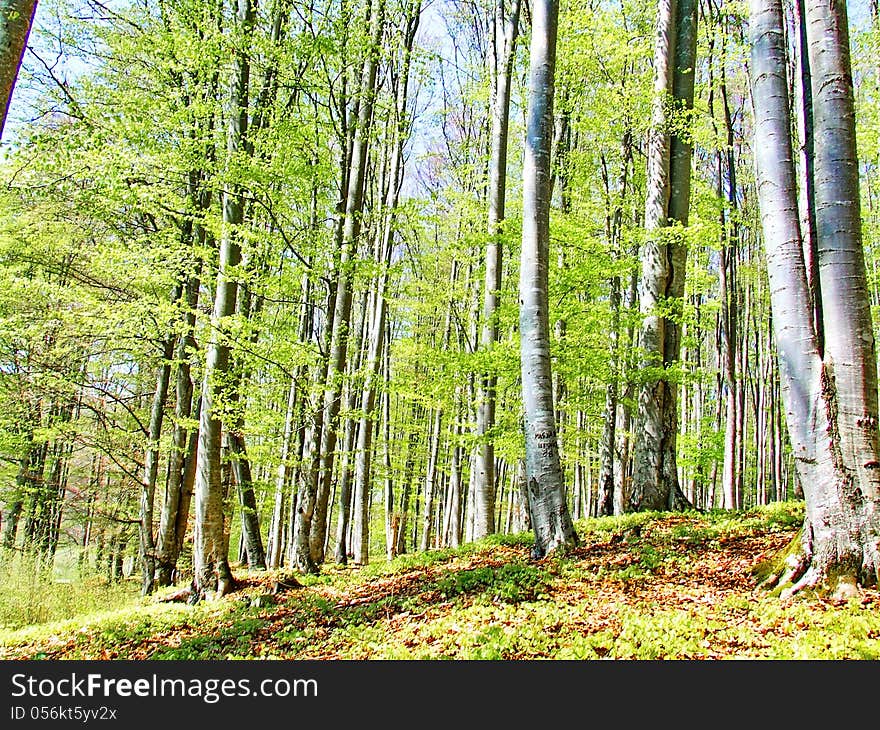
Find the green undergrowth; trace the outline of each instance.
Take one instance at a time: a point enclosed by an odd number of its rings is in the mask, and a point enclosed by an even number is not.
[[[803,503],[784,503],[741,512],[647,513],[583,520],[576,523],[581,545],[568,553],[538,561],[529,559],[530,534],[498,536],[457,548],[415,553],[362,567],[326,566],[320,575],[299,577],[302,587],[271,596],[267,592],[275,574],[244,575],[241,588],[222,600],[191,605],[120,596],[125,605],[99,614],[85,610],[64,621],[0,630],[3,658],[317,659],[711,659],[718,658],[819,659],[880,659],[880,600],[876,591],[865,591],[859,599],[833,603],[809,596],[786,602],[758,588],[753,567],[786,547],[803,520]]]
[[[50,573],[44,570],[34,561],[7,553],[0,562],[0,631],[13,629],[60,620],[66,617],[89,614],[97,611],[129,605],[139,595],[139,581],[122,581],[112,582],[101,576],[92,575],[78,576],[54,571]]]

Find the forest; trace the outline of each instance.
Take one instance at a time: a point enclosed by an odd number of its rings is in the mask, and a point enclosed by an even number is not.
[[[389,0],[0,0],[0,87],[4,93],[0,171],[0,580],[28,582],[30,596],[72,583],[179,599],[198,611],[272,577],[271,595],[405,561],[426,571],[424,590],[436,599],[486,589],[500,602],[531,600],[568,575],[559,560],[594,560],[597,538],[612,561],[650,534],[664,540],[625,564],[650,573],[684,542],[719,548],[742,538],[738,556],[772,563],[760,584],[778,600],[808,594],[839,607],[875,596],[880,572],[880,444],[876,339],[880,298],[880,16],[873,0]],[[430,573],[437,556],[471,561],[455,580]],[[23,593],[0,611],[0,624],[25,626]],[[305,603],[290,611],[320,625],[321,605]],[[761,519],[770,541],[752,545]]]

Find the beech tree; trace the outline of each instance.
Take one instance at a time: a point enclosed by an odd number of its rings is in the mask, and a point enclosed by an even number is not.
[[[533,5],[526,143],[523,173],[523,232],[520,268],[519,301],[520,341],[525,433],[525,477],[532,525],[535,535],[534,555],[540,557],[559,549],[563,550],[578,543],[567,504],[564,478],[560,461],[553,396],[548,293],[550,191],[553,122],[554,78],[558,16],[558,0],[542,0]]]
[[[876,585],[880,564],[880,453],[875,339],[873,335],[862,241],[854,110],[846,8],[844,4],[815,0],[805,2],[806,37],[811,75],[810,93],[815,139],[812,170],[820,291],[811,291],[799,211],[790,120],[791,114],[782,5],[778,0],[753,0],[751,4],[752,84],[755,119],[759,199],[787,423],[797,471],[806,502],[806,515],[799,547],[786,562],[786,571],[774,577],[789,594],[808,586],[820,586],[842,595],[853,592],[857,584]]]
[[[379,62],[380,44],[385,31],[385,0],[376,0],[368,5],[367,14],[369,30],[366,50],[358,81],[357,107],[347,159],[343,159],[341,210],[337,221],[338,251],[328,304],[327,355],[321,374],[324,386],[319,412],[315,415],[311,430],[307,472],[300,489],[297,506],[294,551],[296,567],[302,572],[317,572],[323,559],[326,530],[326,518],[336,453],[338,421],[342,400],[342,377],[346,369],[352,326],[353,278],[363,220],[365,193]],[[362,558],[359,546],[355,561]]]
[[[678,125],[687,128],[684,114],[693,104],[696,39],[696,0],[659,0],[655,40],[653,109],[648,144],[648,187],[645,208],[646,239],[642,252],[642,276],[640,284],[640,309],[643,318],[639,343],[644,353],[645,381],[639,389],[632,486],[628,506],[630,510],[679,509],[689,504],[679,486],[676,459],[677,454],[678,410],[676,369],[681,345],[680,315],[685,280],[686,248],[680,227],[687,225],[690,200],[691,142],[684,131],[673,133],[673,115],[678,115]]]
[[[498,339],[498,314],[502,272],[502,245],[500,240],[505,213],[505,204],[510,98],[515,48],[519,26],[520,0],[514,0],[509,8],[503,0],[497,0],[491,22],[491,39],[489,67],[492,94],[488,194],[488,229],[489,241],[486,247],[481,339],[480,344],[484,351],[490,351]],[[497,375],[485,374],[483,379],[477,411],[477,436],[483,441],[478,445],[475,497],[475,514],[474,537],[479,538],[495,532],[495,498],[496,494],[494,437],[491,432],[495,425]]]
[[[19,128],[0,170],[0,541],[12,563],[24,555],[49,568],[57,550],[76,552],[83,576],[97,570],[113,580],[136,573],[145,588],[190,580],[190,548],[198,568],[196,598],[230,589],[240,570],[266,565],[316,572],[327,558],[364,564],[384,547],[389,559],[407,550],[452,547],[494,532],[536,531],[536,556],[573,542],[572,520],[636,509],[747,507],[801,495],[794,457],[782,410],[778,362],[789,367],[792,330],[774,298],[772,323],[766,261],[756,221],[758,192],[749,169],[767,144],[750,145],[743,17],[737,7],[704,2],[699,29],[706,60],[694,63],[694,2],[664,2],[658,29],[655,5],[621,0],[517,8],[517,0],[361,0],[343,3],[272,0],[251,7],[201,0],[116,3],[111,14],[90,1],[40,20],[40,44],[55,43],[78,63],[26,55],[30,120]],[[791,105],[779,116],[778,131],[793,127],[794,217],[799,218],[809,314],[816,342],[808,367],[833,374],[835,422],[856,483],[871,477],[871,454],[846,424],[872,418],[870,353],[851,344],[873,332],[860,298],[867,290],[880,304],[876,235],[876,64],[863,52],[855,78],[865,159],[858,189],[836,169],[853,167],[836,93],[846,88],[823,66],[833,54],[815,51],[816,8],[788,19]],[[534,30],[535,73],[517,48],[518,20]],[[859,272],[851,235],[861,215],[867,271]],[[825,523],[810,495],[810,550]],[[867,202],[859,213],[848,202],[861,192]]]
[[[224,515],[225,487],[221,474],[221,449],[223,424],[220,409],[230,368],[229,319],[235,313],[239,286],[238,280],[241,261],[241,228],[244,208],[243,191],[232,182],[223,191],[223,235],[221,239],[215,291],[202,388],[195,487],[196,512],[193,589],[194,597],[222,596],[234,588],[234,581],[228,561],[228,535]],[[234,25],[241,45],[236,51],[231,73],[227,135],[227,151],[231,162],[245,147],[247,135],[250,67],[246,42],[252,30],[255,12],[250,0],[238,0]]]

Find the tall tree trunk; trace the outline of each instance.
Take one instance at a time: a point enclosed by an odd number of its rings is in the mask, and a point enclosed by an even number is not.
[[[364,383],[361,396],[360,409],[361,413],[356,450],[354,493],[355,517],[352,545],[355,564],[366,565],[369,559],[369,496],[372,456],[372,447],[376,393],[376,381],[380,374],[387,329],[386,325],[388,270],[392,257],[396,220],[395,215],[402,183],[408,111],[408,91],[412,49],[418,27],[421,8],[421,0],[417,0],[408,7],[405,22],[401,70],[395,81],[395,125],[391,148],[391,161],[385,194],[383,224],[379,232],[375,257],[380,269],[374,284],[372,299],[373,307]]]
[[[234,588],[234,581],[228,562],[224,517],[224,499],[221,463],[222,422],[216,410],[224,391],[224,380],[229,372],[230,348],[224,333],[225,321],[235,313],[238,290],[237,269],[242,261],[238,227],[243,223],[243,192],[237,184],[229,183],[223,195],[223,228],[209,341],[207,345],[199,428],[199,442],[195,492],[196,504],[193,597],[221,596]],[[235,55],[232,72],[231,109],[227,133],[227,145],[230,161],[245,149],[247,137],[249,81],[250,68],[246,48],[242,48]],[[253,25],[255,12],[250,0],[237,0],[237,22],[242,32],[242,42],[249,38]]]
[[[342,455],[338,470],[338,508],[336,528],[336,546],[334,556],[335,562],[341,565],[347,565],[349,554],[353,554],[350,547],[352,529],[351,528],[353,484],[353,460],[359,422],[353,418],[346,419],[341,449]],[[348,409],[353,412],[357,404],[356,399],[358,394],[352,389],[348,395]]]
[[[242,537],[248,566],[250,570],[266,570],[265,552],[260,530],[260,523],[250,461],[244,435],[245,426],[244,405],[241,401],[241,392],[247,388],[249,373],[245,364],[239,361],[230,366],[231,374],[227,387],[227,410],[229,414],[224,435],[227,452],[231,460],[231,466],[237,489],[241,514]],[[252,296],[247,287],[240,287],[237,310],[244,321],[251,323],[261,308],[261,299],[252,304]],[[259,329],[254,326],[247,341],[252,349],[258,341]],[[243,263],[243,268],[249,268]]]
[[[162,360],[160,364],[151,409],[147,435],[148,441],[145,453],[144,472],[140,493],[139,538],[139,555],[142,572],[141,594],[145,596],[151,594],[154,588],[156,561],[156,549],[153,522],[155,495],[159,463],[159,446],[170,380],[172,361],[175,349],[175,337],[169,337],[163,344]],[[176,303],[183,290],[181,285],[171,298]]]
[[[396,535],[393,528],[394,498],[394,473],[392,469],[392,451],[395,447],[391,438],[391,359],[390,355],[391,341],[391,325],[386,321],[386,328],[383,364],[382,371],[383,383],[382,404],[383,426],[383,466],[385,473],[384,495],[385,517],[386,555],[388,560],[393,559]]]
[[[609,356],[610,376],[606,388],[603,434],[600,449],[600,464],[596,512],[599,516],[614,514],[614,493],[615,477],[614,472],[617,414],[620,382],[620,329],[622,292],[620,275],[616,274],[610,278],[609,302],[611,322]],[[621,146],[622,159],[616,194],[612,194],[610,176],[603,156],[603,180],[606,204],[606,236],[611,254],[616,260],[623,256],[621,244],[623,205],[626,194],[629,165],[632,157],[631,132],[626,129]]]
[[[450,475],[449,496],[444,524],[444,544],[453,547],[458,547],[461,542],[462,490],[462,462],[464,450],[459,441],[462,430],[460,417],[454,427],[452,435],[452,451],[449,471]],[[460,401],[461,393],[457,392],[457,400]]]
[[[723,387],[725,416],[724,451],[721,480],[723,505],[727,509],[736,509],[737,486],[740,476],[738,455],[741,442],[738,426],[739,414],[737,396],[740,382],[738,366],[741,360],[738,344],[739,340],[740,299],[737,271],[739,237],[736,219],[737,198],[734,150],[734,132],[727,92],[725,38],[722,33],[718,82],[713,79],[710,66],[710,82],[709,107],[716,135],[718,131],[714,119],[714,102],[716,85],[721,97],[726,136],[724,149],[716,150],[716,194],[720,200],[727,200],[727,206],[722,205],[719,214],[721,241],[719,268],[719,283],[721,303],[718,350],[720,357],[719,368],[721,375],[719,382]],[[720,16],[715,22],[724,24]]]
[[[395,556],[403,554],[407,551],[407,528],[409,516],[409,508],[412,483],[416,460],[416,452],[419,442],[419,430],[417,425],[421,420],[422,410],[418,402],[412,401],[410,423],[406,426],[410,429],[407,441],[406,453],[399,506],[392,519],[395,524]]]
[[[512,0],[511,8],[505,9],[505,0],[496,0],[492,29],[492,45],[490,49],[490,71],[492,87],[492,114],[490,142],[488,204],[488,240],[485,256],[485,276],[480,347],[485,352],[491,351],[498,339],[498,319],[499,297],[502,281],[502,237],[505,212],[506,176],[510,95],[515,46],[519,24],[520,0]],[[494,518],[496,489],[494,468],[495,464],[493,430],[495,421],[497,375],[491,372],[483,373],[478,406],[476,428],[478,441],[476,466],[474,538],[478,539],[495,532]]]
[[[519,290],[520,308],[520,338],[526,455],[525,470],[530,516],[535,535],[534,555],[538,557],[578,544],[568,508],[558,445],[552,390],[548,286],[550,189],[551,169],[550,151],[553,128],[553,103],[558,10],[558,0],[536,0],[533,7],[526,145],[523,173],[523,232]]]
[[[271,527],[268,542],[267,564],[270,569],[278,569],[281,565],[282,557],[285,514],[284,509],[290,476],[290,459],[293,443],[294,422],[297,400],[297,378],[291,378],[285,411],[285,417],[280,456],[275,481]]]
[[[20,460],[18,472],[16,476],[16,490],[15,497],[3,515],[2,536],[0,536],[0,546],[5,549],[14,550],[20,517],[24,514],[25,502],[28,494],[36,491],[39,487],[39,483],[43,470],[45,455],[45,448],[42,442],[34,440],[34,428],[39,425],[39,408],[33,408],[31,418],[34,420],[26,425],[28,445],[25,456]]]
[[[434,505],[437,488],[438,463],[443,411],[441,407],[437,407],[434,411],[434,417],[429,436],[428,460],[424,486],[423,512],[422,519],[422,530],[419,549],[425,551],[430,549],[433,533],[433,527]]]
[[[195,441],[191,436],[196,433],[188,424],[193,412],[192,406],[194,388],[191,373],[190,357],[195,348],[194,331],[200,282],[197,273],[186,280],[186,310],[183,316],[184,331],[179,335],[175,355],[176,365],[175,386],[175,411],[172,444],[168,459],[165,495],[161,513],[156,545],[156,582],[159,587],[171,585],[182,543],[178,539],[180,523],[186,524],[192,489],[192,482],[187,486],[186,474],[188,465],[195,459],[194,449]]]
[[[648,190],[645,211],[645,227],[648,234],[643,254],[642,283],[639,306],[642,316],[641,345],[645,353],[644,367],[654,372],[639,391],[639,423],[634,453],[633,483],[629,501],[629,510],[680,509],[690,506],[679,485],[676,463],[677,411],[677,384],[672,370],[679,359],[681,335],[676,315],[666,316],[665,309],[681,312],[687,251],[679,233],[670,224],[687,225],[690,189],[691,144],[686,135],[670,135],[671,119],[669,96],[676,113],[692,107],[696,40],[696,0],[660,0],[656,32],[654,98],[648,154]]]
[[[241,512],[242,532],[248,567],[251,570],[266,570],[265,552],[262,541],[259,523],[259,512],[254,491],[254,481],[243,435],[237,432],[228,431],[225,435],[233,473],[238,491]]]
[[[815,172],[814,168],[815,152],[811,61],[809,55],[804,0],[795,0],[792,5],[796,26],[794,30],[796,58],[795,73],[796,125],[800,140],[797,170],[800,193],[799,197],[802,243],[807,274],[807,282],[813,308],[814,328],[820,355],[824,353],[824,334],[822,324],[822,298],[819,268],[818,240],[816,226]]]
[[[305,501],[299,508],[301,519],[308,524],[311,549],[309,570],[314,570],[323,560],[323,547],[326,541],[327,513],[336,447],[338,422],[341,400],[342,378],[345,371],[351,316],[354,266],[364,207],[364,191],[369,158],[368,154],[381,44],[384,28],[385,0],[373,0],[370,9],[370,38],[362,71],[360,92],[358,100],[358,114],[349,166],[347,192],[336,285],[334,311],[323,405],[324,410],[320,443],[320,467],[318,487],[314,499]]]
[[[876,364],[861,238],[854,114],[845,4],[809,0],[806,15],[812,74],[812,104],[815,116],[815,197],[825,354],[819,352],[798,211],[797,189],[790,132],[790,109],[786,72],[781,0],[751,0],[752,92],[755,114],[755,148],[764,151],[758,158],[759,195],[783,398],[795,462],[806,503],[802,559],[779,578],[786,595],[807,586],[822,586],[842,596],[854,592],[856,583],[875,585],[880,571],[880,490]]]
[[[629,403],[632,399],[635,384],[629,378],[622,383],[624,390],[617,402],[615,436],[616,441],[614,453],[615,464],[613,472],[614,480],[613,514],[618,515],[623,514],[627,508],[631,486],[632,461],[631,457],[632,445],[632,409]],[[624,365],[625,372],[631,372],[635,369],[634,362],[634,346],[636,330],[631,318],[625,332],[625,338],[620,357]],[[638,301],[638,272],[634,269],[631,273],[627,288],[624,293],[624,308],[629,312],[634,311]]]
[[[194,386],[191,369],[191,359],[198,348],[194,337],[201,284],[202,260],[191,254],[194,244],[201,250],[214,248],[214,239],[204,225],[203,216],[210,206],[213,194],[210,186],[204,184],[205,171],[191,168],[187,176],[186,196],[188,204],[197,214],[185,217],[181,224],[181,244],[188,257],[180,276],[184,284],[180,302],[182,306],[175,355],[175,409],[171,448],[167,462],[165,491],[156,543],[156,582],[160,587],[172,585],[178,559],[184,540],[194,485],[197,438],[197,429],[192,428],[189,423],[194,412],[198,418],[201,404],[193,411]],[[197,143],[203,138],[211,141],[204,142],[204,158],[207,164],[213,164],[216,156],[213,131],[215,123],[213,115],[208,114],[201,118],[196,116],[190,132],[191,142]],[[214,72],[204,91],[206,100],[215,98],[220,74]]]

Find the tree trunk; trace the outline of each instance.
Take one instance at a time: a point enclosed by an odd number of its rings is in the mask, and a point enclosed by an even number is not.
[[[853,103],[845,5],[810,0],[806,9],[816,133],[814,177],[825,355],[820,356],[798,212],[797,189],[790,132],[790,109],[786,73],[782,7],[779,0],[752,0],[750,30],[752,49],[752,91],[755,113],[755,148],[764,151],[758,158],[759,195],[779,363],[782,395],[797,470],[806,503],[802,559],[779,578],[786,596],[806,586],[821,586],[841,596],[854,592],[856,583],[875,585],[880,567],[880,526],[878,489],[880,456],[877,434],[878,406],[875,355],[861,237]]]
[[[266,570],[265,552],[260,531],[260,523],[250,461],[244,436],[245,423],[244,416],[244,405],[241,401],[241,393],[247,386],[249,375],[247,367],[240,361],[230,365],[231,374],[227,387],[227,422],[224,436],[227,451],[231,460],[231,470],[236,483],[241,514],[242,535],[248,567],[252,570]],[[261,299],[253,305],[250,291],[245,287],[240,287],[237,310],[244,321],[250,324],[261,308]],[[259,330],[254,326],[247,342],[252,349],[258,341]],[[242,268],[248,268],[243,261]]]
[[[690,506],[679,486],[676,463],[677,411],[677,384],[672,370],[679,359],[681,337],[677,314],[681,312],[687,251],[679,233],[669,224],[687,224],[690,189],[691,144],[685,135],[670,135],[671,119],[668,96],[672,96],[676,112],[692,107],[696,38],[696,0],[660,0],[656,32],[654,98],[648,154],[648,188],[645,212],[645,227],[648,234],[643,253],[642,284],[639,303],[642,316],[641,345],[645,353],[644,367],[653,373],[639,391],[639,422],[634,451],[633,483],[629,501],[630,511],[680,509]],[[674,311],[670,317],[664,313],[667,309]]]
[[[0,85],[2,116],[0,116],[0,137],[1,139],[16,81],[37,7],[37,0],[0,0]]]
[[[293,444],[294,418],[296,410],[297,380],[292,377],[288,390],[288,396],[285,411],[285,421],[278,467],[276,475],[270,535],[268,541],[268,567],[275,570],[281,566],[282,558],[284,527],[284,509],[290,476],[290,456]]]
[[[815,175],[814,167],[815,153],[815,136],[814,129],[811,62],[809,57],[804,0],[795,0],[792,5],[796,27],[794,29],[794,46],[796,54],[794,91],[796,100],[796,122],[800,143],[796,168],[800,193],[799,198],[802,243],[807,274],[807,283],[813,308],[814,327],[820,356],[824,351],[824,334],[822,324],[822,302],[816,222]]]
[[[392,470],[392,449],[395,448],[391,438],[391,359],[390,355],[391,339],[391,326],[386,321],[386,341],[384,349],[383,375],[384,387],[382,397],[383,431],[383,465],[385,472],[384,496],[385,516],[386,557],[390,560],[394,558],[395,533],[393,527],[394,497],[394,474]]]
[[[416,451],[419,441],[419,431],[416,426],[417,422],[421,420],[422,410],[417,402],[413,401],[411,411],[410,429],[407,445],[399,507],[392,518],[395,523],[395,545],[394,552],[395,556],[403,554],[407,551],[407,528],[409,516],[409,507],[413,476],[415,467]]]
[[[510,95],[515,46],[519,24],[520,0],[512,0],[512,5],[505,14],[505,0],[496,0],[492,31],[492,46],[490,50],[490,69],[492,88],[492,97],[488,201],[488,240],[485,256],[485,276],[480,346],[483,352],[490,352],[498,339],[498,319],[499,297],[502,281],[502,228],[505,215],[505,198]],[[474,538],[478,539],[495,532],[494,518],[496,489],[494,468],[495,464],[493,430],[495,421],[497,375],[487,371],[483,375],[477,411],[476,431],[478,440],[476,468]]]
[[[156,561],[156,550],[153,519],[156,486],[159,462],[159,444],[168,392],[171,372],[171,362],[175,349],[175,337],[170,337],[165,341],[151,409],[147,435],[148,441],[145,453],[143,481],[140,492],[139,539],[139,554],[142,571],[141,593],[145,596],[151,594],[154,588]],[[183,290],[181,285],[171,298],[176,303]]]
[[[530,51],[530,71],[526,145],[523,174],[523,232],[519,290],[520,310],[520,340],[526,453],[525,474],[531,522],[535,535],[534,556],[539,557],[578,544],[568,509],[558,446],[553,399],[548,295],[550,184],[551,175],[550,152],[553,124],[553,106],[558,7],[557,0],[537,0],[533,7],[533,27]]]
[[[188,485],[188,495],[186,479],[187,467],[195,458],[194,449],[195,441],[192,437],[196,432],[187,424],[192,415],[193,386],[190,361],[191,353],[195,348],[195,341],[193,336],[200,283],[197,273],[186,280],[186,311],[183,317],[184,330],[179,337],[175,354],[177,364],[175,380],[175,412],[172,445],[168,459],[165,496],[163,503],[157,539],[156,582],[160,587],[171,585],[182,542],[177,536],[181,534],[180,523],[186,524],[193,482]]]
[[[609,334],[609,356],[610,376],[606,388],[603,434],[600,449],[600,464],[596,513],[601,516],[614,514],[614,492],[615,478],[614,471],[617,412],[619,396],[621,355],[620,351],[621,279],[618,274],[610,278],[609,304],[611,323]],[[604,159],[602,167],[606,206],[606,235],[611,255],[616,259],[622,258],[621,239],[623,204],[626,194],[629,165],[632,157],[631,132],[626,129],[621,146],[622,160],[617,193],[612,195],[611,183]]]
[[[237,432],[227,431],[226,436],[227,448],[230,454],[232,471],[237,486],[241,511],[242,527],[242,533],[249,570],[266,570],[266,565],[265,553],[261,537],[259,521],[259,513],[253,486],[253,479],[245,442],[243,436]]]
[[[428,461],[424,487],[424,491],[421,540],[418,546],[422,552],[430,549],[432,540],[434,507],[438,468],[439,447],[441,438],[440,434],[443,414],[442,408],[438,407],[434,411],[433,423],[429,435]]]
[[[395,235],[395,214],[402,182],[408,110],[408,89],[412,47],[418,27],[421,4],[418,0],[407,9],[401,70],[396,80],[395,97],[395,125],[391,148],[391,161],[385,194],[383,224],[379,232],[375,256],[380,271],[374,283],[372,298],[373,308],[364,381],[360,404],[361,415],[355,457],[354,501],[355,509],[352,547],[355,564],[366,565],[369,560],[369,498],[376,389],[376,381],[380,374],[386,335],[388,269],[390,265]]]
[[[34,493],[38,488],[44,467],[45,448],[42,442],[34,441],[33,432],[34,427],[39,425],[38,409],[33,409],[36,413],[32,414],[33,420],[26,426],[28,435],[28,445],[26,455],[20,460],[18,472],[16,476],[16,487],[15,498],[5,513],[0,540],[0,544],[4,549],[11,550],[15,548],[16,538],[20,519],[25,512],[25,502],[28,495]]]
[[[324,411],[320,444],[320,477],[314,503],[308,515],[313,551],[309,561],[318,565],[317,557],[323,558],[323,548],[326,538],[326,517],[336,448],[338,421],[341,402],[342,377],[345,372],[352,304],[354,266],[364,207],[364,191],[369,158],[368,153],[375,98],[380,49],[384,26],[384,0],[375,0],[370,11],[370,39],[362,72],[357,123],[351,155],[335,297],[335,308],[329,350],[328,365],[323,403]],[[310,505],[304,504],[300,509],[309,510]]]
[[[221,463],[222,424],[216,408],[224,393],[224,381],[230,369],[230,347],[224,334],[225,321],[235,313],[238,290],[237,269],[242,261],[238,227],[243,223],[243,192],[237,185],[231,183],[223,195],[223,235],[221,239],[215,298],[211,318],[210,336],[207,344],[199,428],[199,442],[195,492],[196,504],[193,593],[194,597],[221,596],[233,589],[234,582],[228,562],[224,517],[224,500]],[[227,133],[227,143],[230,160],[245,149],[247,136],[249,67],[246,49],[235,54],[232,71],[231,112]],[[249,0],[237,0],[237,21],[247,39],[253,26],[255,11]]]

